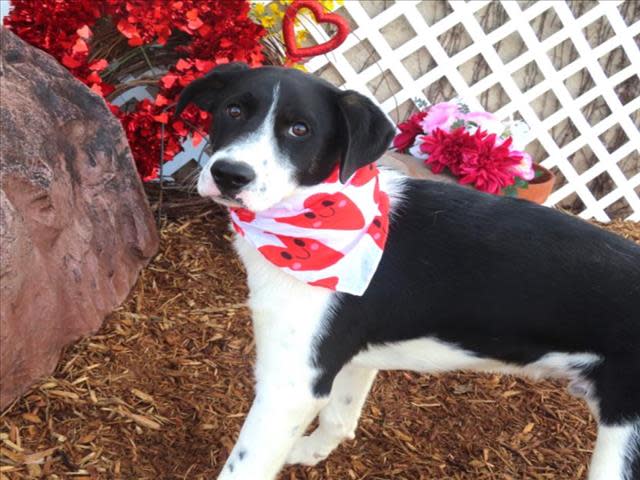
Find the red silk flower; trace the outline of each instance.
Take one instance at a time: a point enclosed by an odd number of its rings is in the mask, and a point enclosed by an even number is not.
[[[464,128],[460,128],[447,132],[437,127],[431,135],[425,136],[420,148],[422,152],[429,154],[426,163],[431,166],[432,171],[437,174],[442,172],[447,166],[454,175],[459,176],[461,166],[465,161],[465,156],[476,147],[476,142],[472,137]]]
[[[522,161],[522,154],[510,151],[511,138],[501,142],[495,134],[488,135],[479,130],[472,137],[474,146],[465,150],[464,155],[465,160],[459,170],[460,184],[473,184],[477,189],[497,195],[504,187],[511,185],[515,182],[515,167]]]
[[[51,54],[76,77],[105,99],[110,109],[121,121],[128,138],[139,173],[144,180],[157,177],[163,124],[164,128],[164,161],[169,160],[182,150],[181,145],[191,131],[189,123],[195,125],[200,131],[208,129],[209,115],[192,106],[183,112],[181,120],[173,120],[171,107],[186,84],[203,75],[216,65],[233,61],[243,61],[253,66],[262,65],[263,57],[260,39],[267,32],[248,17],[250,5],[244,0],[107,0],[100,1],[89,0],[12,0],[12,8],[3,22],[25,41]],[[154,66],[166,72],[157,81],[156,97],[152,100],[146,99],[122,109],[109,103],[115,90],[124,91],[128,81],[127,59],[142,52],[147,62],[151,51],[139,50],[153,44],[155,53],[161,48],[167,48],[166,55],[157,55],[155,59],[170,58],[171,62],[155,60]],[[123,51],[118,41],[117,48],[107,42],[113,41],[113,34],[124,37],[129,50]],[[192,136],[195,144],[203,137],[196,131]],[[175,40],[175,47],[164,47],[170,38]],[[145,76],[157,74],[153,68]]]
[[[393,140],[393,145],[399,152],[403,152],[414,144],[415,140],[418,135],[424,133],[421,124],[422,120],[426,117],[428,111],[421,111],[414,114],[406,121],[398,124],[398,128],[401,132],[395,136]]]

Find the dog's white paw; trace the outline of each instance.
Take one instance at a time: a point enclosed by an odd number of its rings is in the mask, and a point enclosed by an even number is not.
[[[296,442],[287,458],[287,464],[300,464],[308,466],[313,466],[325,459],[326,459],[331,452],[332,448],[327,446],[324,442],[319,442],[318,436],[311,435],[302,437]]]

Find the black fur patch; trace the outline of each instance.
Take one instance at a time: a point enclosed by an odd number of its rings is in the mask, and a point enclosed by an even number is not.
[[[252,133],[261,126],[273,102],[275,88],[279,87],[279,98],[276,106],[275,135],[279,150],[292,162],[298,183],[303,186],[315,185],[326,179],[339,162],[347,178],[357,168],[380,157],[388,147],[394,133],[394,128],[383,113],[367,98],[353,91],[344,92],[324,80],[297,70],[278,67],[264,67],[256,69],[248,69],[237,63],[217,67],[204,77],[192,83],[182,92],[176,112],[177,116],[191,101],[214,114],[210,136],[214,151]],[[299,138],[288,134],[291,125],[303,121],[309,128],[309,134]],[[229,105],[239,106],[243,113],[235,119],[226,114]]]
[[[329,393],[335,375],[350,359],[367,346],[431,336],[457,345],[481,356],[521,365],[533,362],[549,352],[594,353],[603,356],[604,361],[585,375],[594,382],[603,422],[610,423],[640,415],[640,246],[566,214],[517,199],[492,196],[457,186],[413,179],[406,184],[405,199],[392,219],[388,241],[380,266],[366,293],[361,297],[340,293],[327,332],[317,345],[316,363],[324,373],[316,381],[315,394],[323,396]]]

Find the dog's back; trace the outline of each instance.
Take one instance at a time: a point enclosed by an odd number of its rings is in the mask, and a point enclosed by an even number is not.
[[[570,351],[592,351],[603,354],[620,351],[619,339],[628,339],[628,351],[637,353],[640,337],[640,246],[569,215],[517,199],[491,196],[455,186],[426,181],[409,180],[405,189],[406,201],[400,203],[392,219],[388,253],[365,302],[372,302],[392,285],[384,285],[386,279],[404,279],[408,290],[395,289],[391,300],[424,308],[424,318],[412,320],[431,328],[449,327],[453,329],[485,332],[514,340],[521,338],[546,348],[550,345]],[[519,362],[532,360],[526,355],[537,355],[522,345],[513,345],[521,353],[511,359]],[[386,269],[402,270],[387,275]]]
[[[377,274],[363,297],[344,296],[332,325],[347,356],[370,346],[418,338],[433,337],[479,355],[518,365],[530,364],[551,353],[588,353],[599,359],[588,366],[592,376],[601,375],[610,362],[630,373],[629,394],[637,403],[624,409],[640,414],[640,309],[640,246],[569,215],[521,200],[491,196],[456,186],[427,181],[407,180],[403,193],[404,198],[393,212],[388,244]],[[606,399],[600,399],[603,418],[610,418],[606,403]],[[361,334],[348,336],[346,330],[352,332],[361,321]],[[344,342],[351,337],[354,344],[346,348]]]

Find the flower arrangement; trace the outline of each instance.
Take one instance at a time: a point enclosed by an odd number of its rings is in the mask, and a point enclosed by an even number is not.
[[[412,155],[423,160],[434,173],[440,173],[446,169],[457,178],[461,184],[470,184],[479,190],[494,194],[516,195],[517,188],[527,188],[529,183],[536,176],[531,156],[523,150],[522,136],[528,132],[528,127],[522,122],[503,123],[494,115],[485,111],[472,112],[467,105],[461,102],[444,102],[436,104],[414,114],[406,121],[397,126],[400,131],[394,139],[393,145],[396,150]]]
[[[285,10],[292,0],[281,0],[272,2],[239,0],[113,0],[78,0],[70,1],[48,0],[12,0],[12,9],[3,22],[22,39],[52,55],[76,77],[105,99],[109,107],[122,123],[130,144],[139,173],[144,180],[157,178],[160,155],[167,162],[183,149],[183,144],[190,139],[195,146],[203,139],[199,132],[208,128],[209,115],[192,106],[183,113],[180,120],[172,119],[172,107],[183,87],[217,65],[234,61],[243,61],[254,67],[266,63],[291,64],[283,47],[274,58],[270,46],[277,45],[281,34],[278,29]],[[325,9],[334,8],[333,1],[323,1]]]

